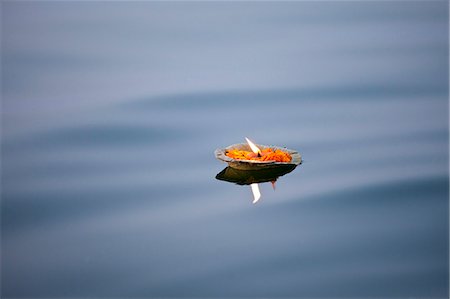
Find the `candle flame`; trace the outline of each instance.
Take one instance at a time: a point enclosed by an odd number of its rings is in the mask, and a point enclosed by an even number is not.
[[[251,187],[252,192],[254,197],[253,204],[257,203],[261,196],[261,195],[258,184],[256,183],[254,183],[250,185]]]
[[[259,148],[252,142],[246,137],[245,138],[251,149],[255,154],[261,154],[261,152]]]

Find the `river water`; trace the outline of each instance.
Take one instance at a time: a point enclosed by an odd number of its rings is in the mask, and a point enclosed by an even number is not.
[[[448,297],[449,278],[448,131],[448,2],[349,2],[132,2],[2,2],[2,10],[2,260],[2,297]],[[260,144],[283,146],[300,151],[304,163],[278,180],[274,191],[270,183],[259,184],[262,198],[254,205],[250,187],[217,180],[216,176],[226,165],[214,157],[214,149],[245,141],[245,136]]]

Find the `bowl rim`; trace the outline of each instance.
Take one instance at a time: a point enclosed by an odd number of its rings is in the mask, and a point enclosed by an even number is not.
[[[224,148],[220,148],[215,150],[215,154],[216,158],[225,162],[229,163],[243,163],[257,166],[276,165],[297,165],[301,164],[302,160],[300,153],[298,151],[286,148],[287,147],[282,147],[271,145],[267,145],[255,144],[261,149],[270,148],[274,149],[278,149],[286,152],[290,154],[292,158],[290,162],[263,161],[251,160],[239,159],[235,159],[230,157],[226,155],[226,151],[236,148],[243,147],[249,147],[247,143],[236,143],[238,144],[233,144]]]

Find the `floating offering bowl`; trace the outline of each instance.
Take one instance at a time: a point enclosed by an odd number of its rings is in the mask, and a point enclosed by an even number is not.
[[[229,164],[229,166],[236,169],[245,170],[257,170],[290,166],[296,166],[302,163],[301,155],[297,151],[285,148],[275,146],[261,145],[257,145],[253,144],[251,145],[244,143],[231,145],[223,149],[216,149],[215,154],[216,158]],[[272,160],[266,160],[264,161],[256,159],[264,159],[264,153],[268,151],[271,152],[275,152],[279,150],[290,155],[291,158],[289,162],[279,162]],[[228,155],[226,155],[236,151],[243,151],[254,152],[255,157],[250,159],[240,158],[239,159],[231,157]],[[255,146],[260,151],[258,152],[255,151]]]

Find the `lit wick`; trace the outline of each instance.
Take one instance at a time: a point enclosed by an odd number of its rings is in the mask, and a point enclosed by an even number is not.
[[[259,148],[252,142],[246,137],[245,138],[251,149],[255,154],[257,154],[258,157],[261,157],[261,152]]]

